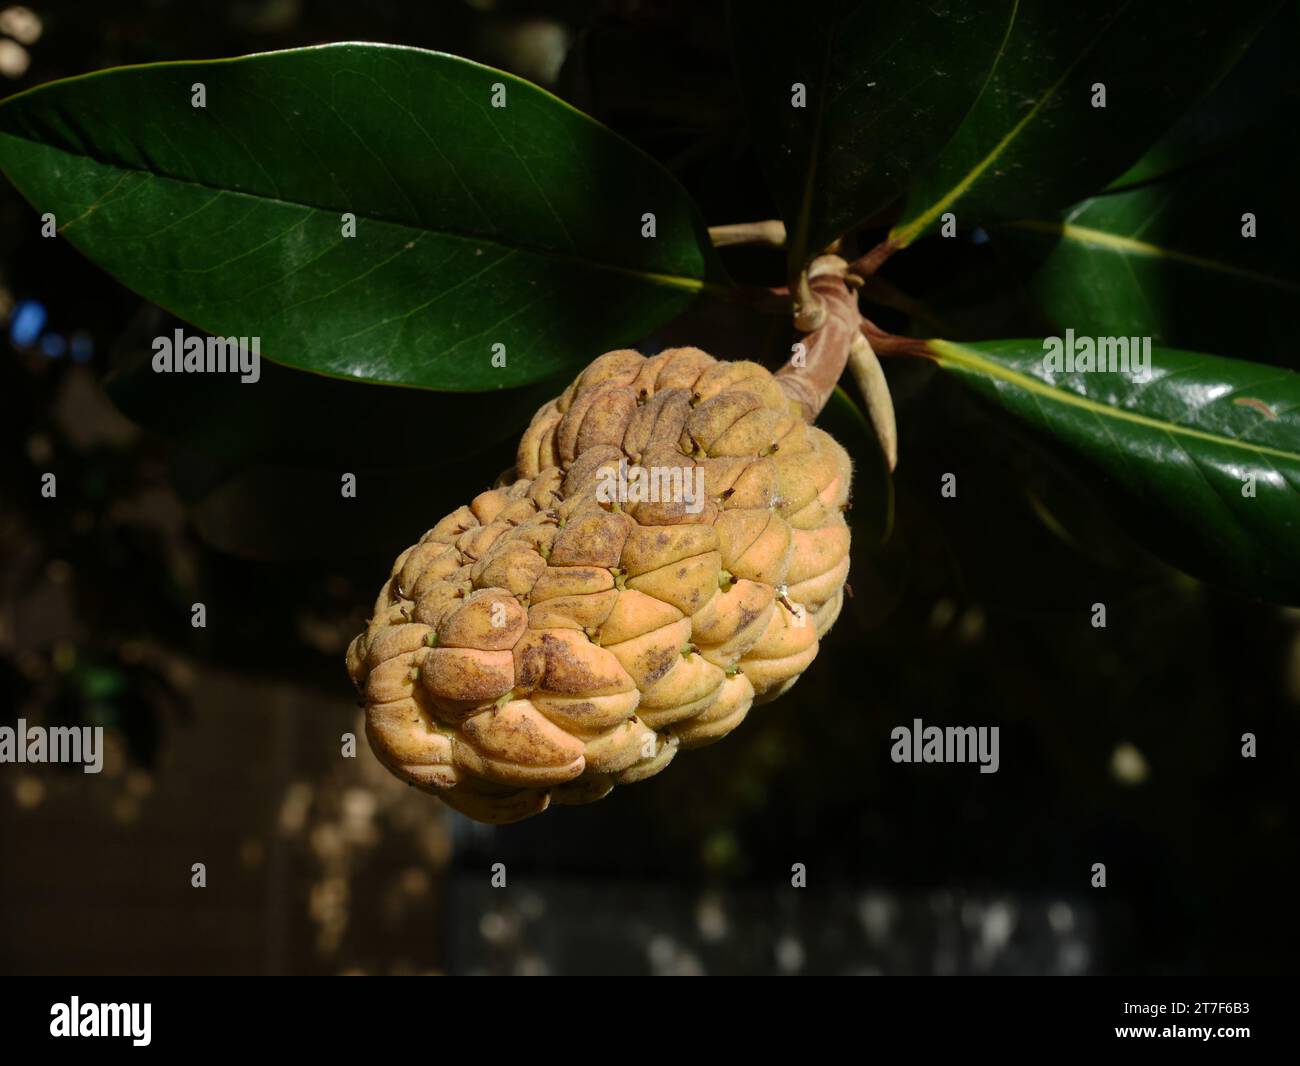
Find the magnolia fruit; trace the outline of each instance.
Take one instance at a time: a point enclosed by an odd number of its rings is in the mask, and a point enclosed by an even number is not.
[[[509,822],[537,814],[553,803],[586,803],[660,772],[680,750],[713,742],[740,725],[752,706],[779,696],[807,669],[842,606],[850,536],[844,516],[852,474],[849,456],[829,435],[808,423],[780,379],[753,362],[721,362],[695,348],[679,348],[648,358],[627,349],[600,356],[557,398],[538,411],[519,444],[516,469],[502,482],[444,518],[395,561],[366,629],[348,647],[347,668],[366,705],[366,732],[375,754],[394,774],[480,821]]]

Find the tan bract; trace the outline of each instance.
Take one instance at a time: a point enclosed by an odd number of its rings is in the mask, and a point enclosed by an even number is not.
[[[648,358],[627,349],[598,357],[560,397],[540,409],[520,442],[513,482],[501,484],[444,518],[396,560],[366,629],[348,648],[347,669],[367,704],[367,733],[375,754],[395,774],[479,821],[508,822],[539,813],[551,803],[586,803],[661,771],[679,750],[716,741],[740,724],[753,704],[776,698],[806,670],[842,605],[850,536],[844,517],[852,472],[848,455],[829,435],[809,424],[772,374],[755,363],[717,361],[699,349],[682,347]],[[703,500],[610,500],[607,487],[621,460],[647,470],[703,471]]]

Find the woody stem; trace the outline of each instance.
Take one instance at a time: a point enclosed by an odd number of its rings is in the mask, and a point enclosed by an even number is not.
[[[766,220],[760,221],[713,226],[708,230],[711,241],[716,248],[737,245],[763,245],[775,247],[784,247],[787,237],[786,227],[781,220]]]
[[[807,420],[813,422],[827,402],[847,364],[855,337],[859,336],[860,317],[855,294],[846,282],[847,262],[838,256],[823,255],[814,260],[805,275],[808,297],[819,309],[819,323],[796,345],[790,360],[777,374],[777,379],[790,397],[800,405]]]
[[[815,306],[818,324],[806,333],[789,360],[775,376],[788,395],[799,404],[808,422],[814,421],[829,399],[846,365],[851,371],[865,402],[868,417],[891,472],[897,464],[897,432],[891,394],[872,343],[897,351],[907,344],[925,344],[885,333],[863,318],[858,308],[856,289],[861,280],[853,276],[846,261],[835,255],[823,255],[814,260],[804,275],[809,302],[804,308]]]

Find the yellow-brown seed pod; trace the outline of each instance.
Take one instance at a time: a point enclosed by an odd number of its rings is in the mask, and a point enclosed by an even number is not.
[[[611,351],[588,366],[563,394],[538,411],[520,442],[513,479],[484,493],[437,524],[395,561],[367,628],[349,647],[346,666],[367,706],[367,735],[377,756],[393,773],[479,821],[519,821],[555,803],[586,803],[662,770],[680,749],[711,743],[741,724],[752,705],[780,696],[807,669],[840,610],[849,563],[849,530],[844,518],[851,478],[850,458],[830,436],[805,421],[802,409],[768,370],[750,362],[719,362],[696,348],[678,348],[648,358],[629,350]]]

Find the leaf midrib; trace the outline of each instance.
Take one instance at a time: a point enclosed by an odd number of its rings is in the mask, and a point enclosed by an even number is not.
[[[1034,396],[1088,411],[1098,416],[1127,422],[1176,436],[1182,436],[1230,448],[1236,448],[1259,455],[1266,455],[1300,464],[1300,454],[1273,447],[1221,436],[1105,404],[1005,367],[973,350],[944,340],[933,339],[925,342],[940,364],[950,363],[957,367],[1017,386]]]
[[[1121,254],[1131,254],[1147,258],[1167,259],[1225,275],[1237,277],[1293,292],[1300,292],[1300,284],[1280,277],[1241,267],[1103,230],[1082,226],[1067,222],[1038,219],[1021,219],[1006,224],[1008,228],[1059,236],[1087,247],[1101,248]]]
[[[988,154],[973,167],[941,197],[910,222],[891,231],[888,239],[899,247],[907,247],[949,206],[965,194],[1014,142],[1065,83],[1132,4],[1134,0],[1128,0],[1102,27],[1057,80],[1047,88],[1026,114],[1004,135]],[[992,77],[1001,61],[1015,24],[1015,16],[1020,5],[1017,0],[1004,42],[989,78],[980,95],[992,84]],[[979,96],[974,106],[978,106]]]

